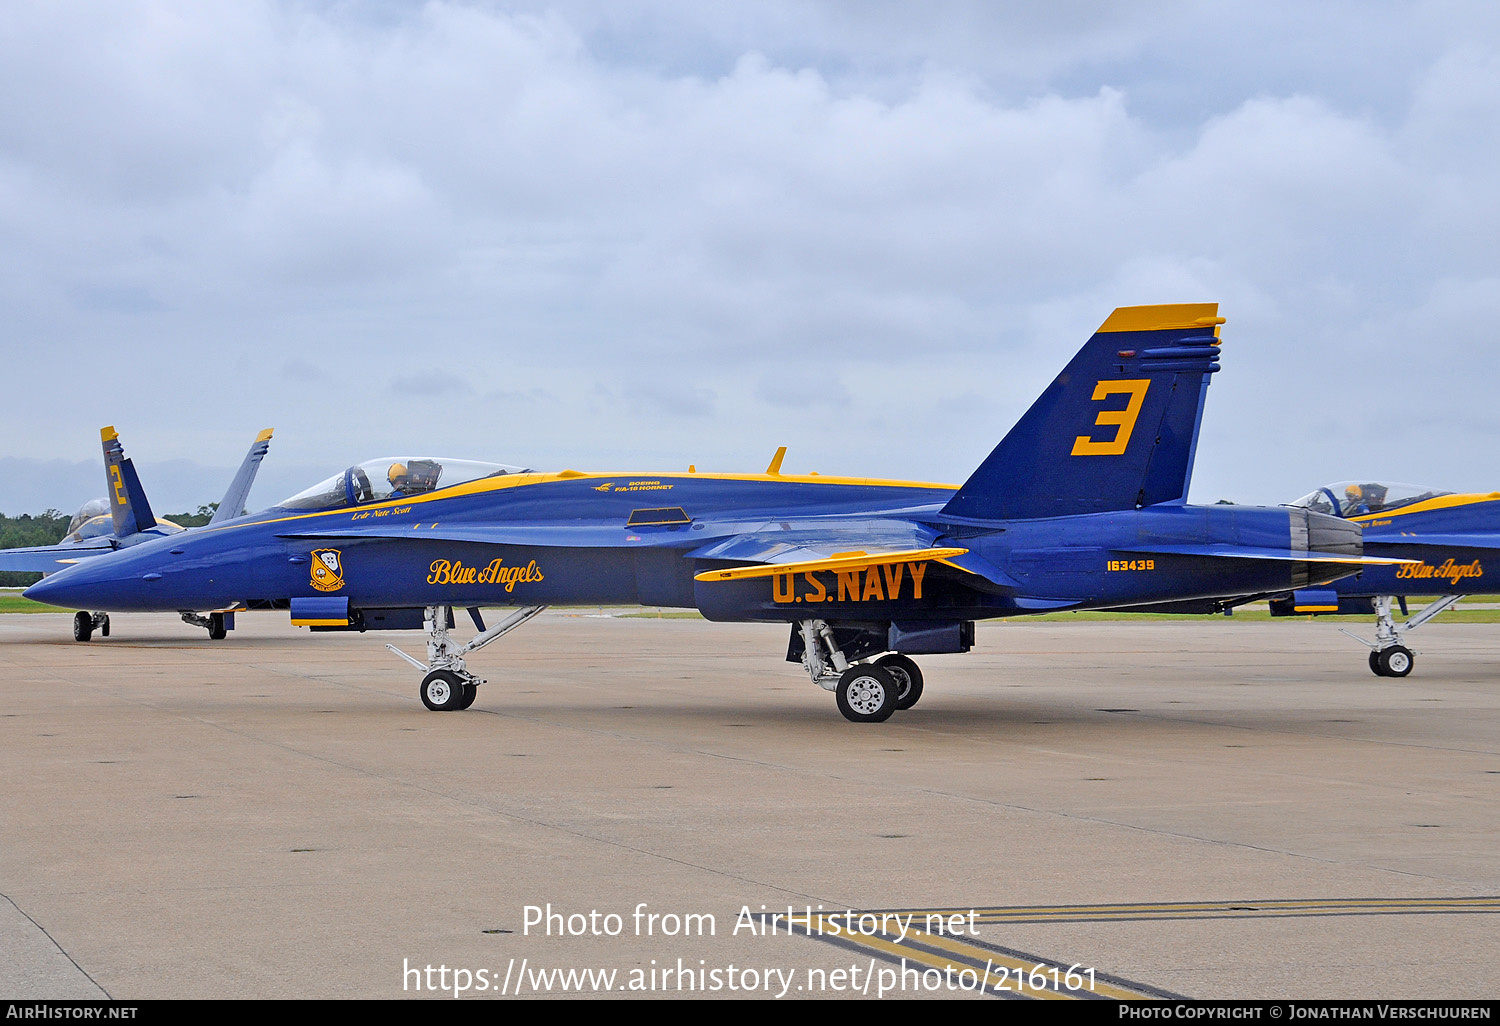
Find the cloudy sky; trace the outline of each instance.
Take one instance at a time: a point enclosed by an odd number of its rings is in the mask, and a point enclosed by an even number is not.
[[[159,511],[215,500],[258,429],[277,429],[252,504],[267,504],[351,462],[393,453],[434,453],[556,469],[757,471],[786,443],[786,469],[961,482],[1115,305],[1217,300],[1225,317],[1223,368],[1210,391],[1192,499],[1282,502],[1326,481],[1369,475],[1470,491],[1500,489],[1500,6],[1488,3],[1056,2],[1045,4],[781,0],[725,5],[679,0],[327,3],[10,0],[0,21],[0,512],[69,509],[103,492],[97,428],[115,424]]]

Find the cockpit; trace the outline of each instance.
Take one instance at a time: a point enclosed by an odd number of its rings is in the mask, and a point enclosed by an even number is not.
[[[99,498],[84,504],[72,518],[63,541],[64,544],[71,544],[106,535],[112,534],[114,529],[108,498]]]
[[[1346,518],[1385,512],[1437,497],[1454,493],[1392,482],[1343,481],[1322,487],[1288,504],[1318,512]]]
[[[305,510],[332,509],[395,500],[486,478],[530,472],[525,468],[475,461],[426,457],[387,457],[357,464],[277,504],[274,508]]]

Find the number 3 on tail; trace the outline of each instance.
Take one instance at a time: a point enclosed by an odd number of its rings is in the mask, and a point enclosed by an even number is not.
[[[1096,441],[1088,435],[1076,436],[1071,455],[1120,455],[1125,452],[1138,417],[1149,385],[1149,379],[1098,381],[1092,396],[1094,402],[1116,394],[1129,394],[1127,406],[1121,410],[1106,410],[1098,413],[1095,420],[1097,426],[1116,426],[1114,437]]]

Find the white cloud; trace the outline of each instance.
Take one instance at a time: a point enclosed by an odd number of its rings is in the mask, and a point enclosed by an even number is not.
[[[277,422],[276,461],[337,466],[376,452],[430,451],[540,465],[760,465],[784,441],[823,470],[961,479],[1114,304],[1219,299],[1227,316],[1225,370],[1212,388],[1195,496],[1270,499],[1298,494],[1341,462],[1433,482],[1500,477],[1497,449],[1466,444],[1500,433],[1483,391],[1500,362],[1481,327],[1496,320],[1500,48],[1483,5],[1275,7],[1262,4],[1055,5],[1019,10],[953,2],[920,17],[905,5],[767,3],[730,11],[676,3],[343,5],[142,3],[13,5],[0,45],[0,350],[20,388],[0,413],[1,456],[92,459],[94,422],[117,422],[136,455],[230,464],[255,429]],[[408,374],[423,382],[467,381],[462,411],[446,386],[413,395],[407,416],[388,386]],[[339,384],[314,400],[292,366]],[[1444,447],[1390,422],[1460,436]]]

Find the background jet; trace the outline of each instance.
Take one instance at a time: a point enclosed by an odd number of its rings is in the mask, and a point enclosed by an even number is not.
[[[1402,677],[1412,672],[1415,655],[1404,643],[1405,635],[1468,595],[1500,590],[1494,574],[1500,566],[1500,493],[1460,494],[1390,482],[1346,481],[1322,487],[1295,501],[1292,506],[1340,517],[1362,527],[1366,555],[1404,558],[1408,563],[1366,567],[1361,573],[1318,588],[1299,589],[1273,597],[1269,608],[1274,616],[1376,614],[1376,637],[1373,642],[1343,631],[1370,647],[1369,666],[1376,675]],[[1392,614],[1393,603],[1407,616],[1407,597],[1417,595],[1437,598],[1405,623],[1397,624]]]
[[[289,608],[292,622],[319,630],[425,629],[427,662],[404,656],[425,673],[419,695],[433,710],[465,709],[483,682],[468,671],[464,658],[554,603],[631,603],[698,608],[710,620],[779,622],[791,625],[787,660],[800,663],[850,721],[880,721],[918,701],[924,681],[912,655],[968,651],[975,620],[1051,610],[1133,606],[1285,591],[1335,580],[1365,567],[1358,525],[1304,508],[1192,507],[1185,500],[1208,382],[1220,363],[1217,306],[1192,304],[1116,309],[963,486],[781,474],[779,456],[761,475],[531,473],[499,465],[427,458],[393,458],[360,463],[258,514],[72,567],[33,586],[26,595],[39,601],[114,609],[223,609],[246,604]],[[454,608],[467,608],[480,634],[465,645],[450,639]],[[479,614],[486,604],[518,607],[491,628]]]
[[[73,517],[64,538],[56,545],[0,550],[0,571],[38,572],[47,576],[86,559],[96,558],[155,539],[176,535],[184,531],[183,527],[154,515],[131,459],[125,457],[116,431],[112,426],[101,429],[108,497],[86,503]],[[260,464],[268,450],[273,429],[266,429],[257,436],[209,523],[221,523],[243,515],[246,500]],[[107,613],[79,611],[74,618],[74,639],[87,642],[97,628],[103,636],[109,636],[110,624]],[[208,628],[212,637],[223,637],[224,623],[215,624],[210,617],[193,617],[187,621]]]

